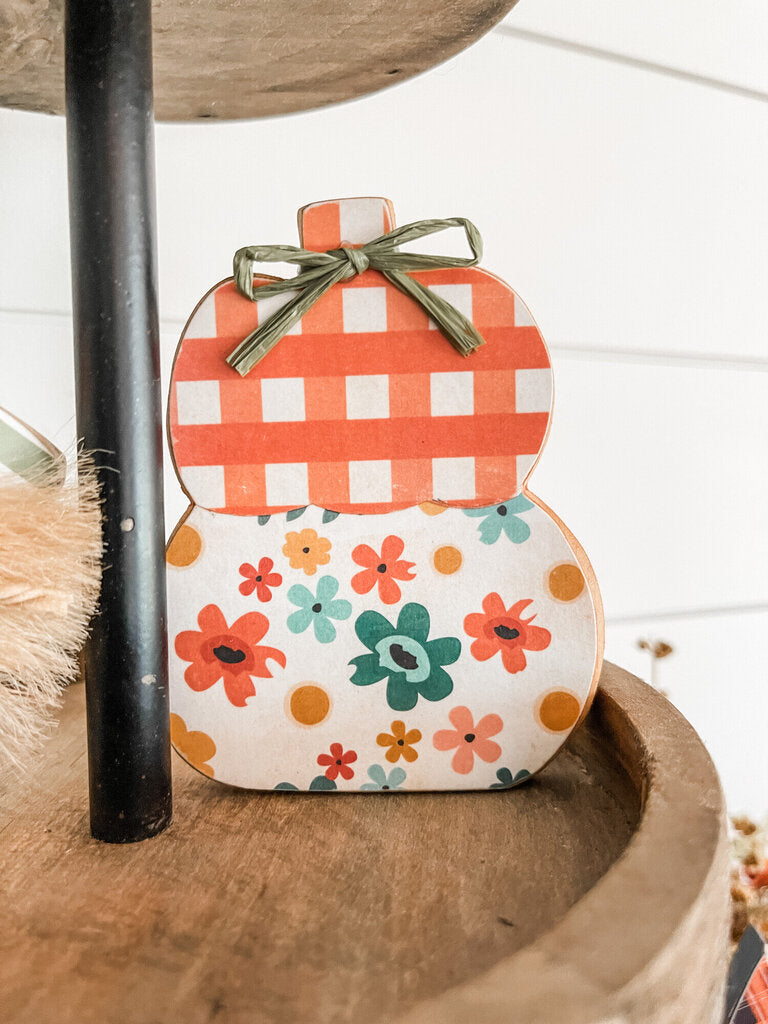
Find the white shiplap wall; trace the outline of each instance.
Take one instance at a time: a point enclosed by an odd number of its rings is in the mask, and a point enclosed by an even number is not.
[[[297,206],[336,195],[379,194],[393,198],[401,222],[428,216],[466,215],[480,225],[486,244],[485,264],[510,282],[529,303],[553,352],[557,389],[554,429],[531,484],[583,540],[601,582],[606,607],[609,657],[647,676],[647,656],[635,648],[639,636],[664,637],[676,653],[660,665],[660,683],[703,735],[717,761],[732,808],[768,812],[768,587],[768,345],[768,259],[768,74],[768,7],[755,0],[728,9],[713,0],[646,0],[642,7],[605,0],[523,0],[503,25],[458,58],[409,83],[341,107],[260,122],[157,126],[157,149],[162,342],[166,377],[179,329],[201,292],[228,273],[235,248],[256,241],[292,241]],[[0,110],[0,405],[7,405],[63,445],[74,438],[64,125],[60,119]],[[166,474],[169,528],[186,505],[170,471]]]

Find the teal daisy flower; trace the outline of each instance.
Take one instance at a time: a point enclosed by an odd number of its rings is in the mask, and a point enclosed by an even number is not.
[[[338,580],[331,576],[324,576],[318,581],[315,594],[303,584],[295,584],[288,591],[288,599],[299,608],[290,614],[287,620],[288,627],[293,634],[303,633],[312,623],[316,639],[321,643],[330,643],[337,637],[336,628],[331,620],[347,620],[351,615],[352,607],[349,601],[335,598],[339,588]]]
[[[356,668],[350,680],[354,685],[365,686],[387,679],[386,699],[391,708],[398,711],[412,710],[420,696],[429,701],[440,701],[453,691],[453,680],[443,667],[457,661],[461,652],[461,641],[455,637],[445,637],[429,640],[430,618],[426,608],[416,603],[408,603],[400,611],[396,626],[391,624],[383,615],[374,611],[363,612],[356,620],[355,632],[370,653],[357,656],[349,662]]]
[[[395,767],[387,774],[383,767],[377,764],[370,766],[367,774],[372,781],[361,785],[360,789],[366,791],[390,791],[399,789],[406,778],[406,771],[400,767]]]
[[[489,789],[508,789],[518,785],[526,779],[530,777],[530,772],[524,769],[519,771],[513,776],[510,768],[501,768],[495,773],[498,781],[490,785]]]
[[[520,514],[533,508],[534,504],[521,494],[501,504],[487,507],[464,509],[464,513],[468,516],[483,519],[478,528],[480,533],[481,543],[489,545],[497,541],[503,531],[511,542],[518,544],[522,543],[529,538],[531,531],[530,526],[523,520],[519,518]]]
[[[310,782],[309,791],[335,791],[337,788],[335,781],[329,779],[323,774],[317,776]],[[277,791],[299,791],[299,787],[289,782],[282,782],[273,787]]]

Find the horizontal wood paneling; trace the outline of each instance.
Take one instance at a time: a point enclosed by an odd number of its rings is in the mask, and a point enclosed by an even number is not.
[[[561,352],[555,353],[555,412],[549,443],[531,479],[531,489],[554,508],[584,544],[597,572],[609,617],[767,601],[768,533],[764,524],[768,495],[768,376],[754,372],[574,359]]]
[[[690,618],[652,619],[634,624],[608,625],[606,656],[647,680],[650,673],[649,655],[637,647],[637,640],[644,637],[659,638],[672,644],[675,652],[657,663],[657,684],[694,726],[707,746],[720,774],[727,801],[732,813],[745,812],[762,819],[768,809],[766,782],[768,778],[768,744],[766,740],[766,693],[768,689],[768,611],[704,616]]]
[[[763,0],[743,0],[730,4],[714,0],[646,0],[641,4],[602,0],[522,0],[505,20],[504,25],[539,32],[683,70],[768,93],[768,7]]]
[[[260,122],[157,127],[161,307],[165,317],[181,320],[206,288],[229,273],[234,249],[252,242],[295,241],[295,209],[305,201],[363,193],[392,196],[401,223],[421,217],[463,214],[475,220],[486,238],[485,264],[511,282],[526,299],[551,345],[628,351],[720,354],[728,358],[766,359],[763,325],[768,319],[768,290],[763,286],[768,256],[768,209],[763,186],[768,176],[768,140],[764,106],[702,87],[493,34],[448,65],[368,99],[327,110]],[[0,128],[8,142],[0,153],[4,245],[0,257],[0,307],[62,309],[69,308],[63,123],[37,115],[1,112]]]

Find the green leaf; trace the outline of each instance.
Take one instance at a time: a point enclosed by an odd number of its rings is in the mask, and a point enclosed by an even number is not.
[[[257,520],[259,525],[265,525],[270,519],[272,515],[258,515]]]
[[[286,521],[291,522],[303,515],[306,510],[308,506],[306,506],[301,508],[289,510],[286,514]]]
[[[322,517],[322,523],[325,524],[329,523],[336,519],[341,513],[329,510],[324,510]]]

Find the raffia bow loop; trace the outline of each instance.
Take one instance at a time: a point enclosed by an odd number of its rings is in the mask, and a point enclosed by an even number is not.
[[[287,294],[287,301],[233,350],[225,361],[244,377],[331,287],[368,269],[376,270],[423,309],[459,353],[464,356],[469,355],[485,341],[470,321],[449,302],[408,275],[412,271],[474,267],[482,257],[482,239],[476,227],[464,217],[437,220],[424,220],[405,225],[378,237],[360,247],[342,247],[321,253],[292,246],[248,246],[237,251],[233,262],[236,287],[248,299],[256,301],[278,294]],[[397,246],[452,227],[463,228],[472,253],[472,257],[457,257],[401,252]],[[254,263],[287,262],[303,268],[294,278],[254,285]]]

